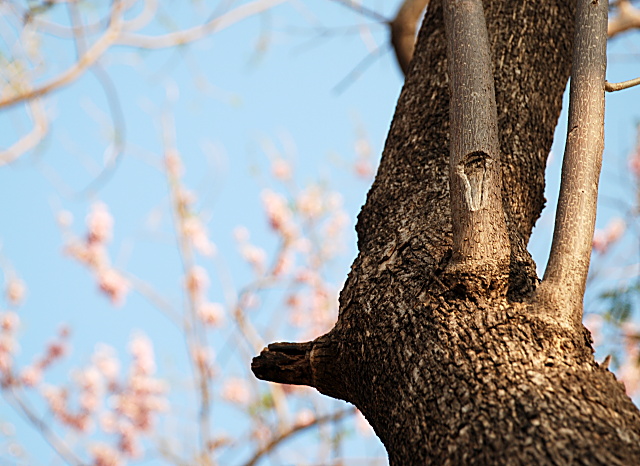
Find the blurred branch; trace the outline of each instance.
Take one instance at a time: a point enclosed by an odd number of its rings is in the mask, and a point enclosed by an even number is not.
[[[38,88],[24,90],[12,96],[0,99],[0,108],[7,108],[27,100],[39,97],[59,88],[69,84],[78,78],[84,71],[95,63],[117,39],[122,25],[122,4],[121,0],[115,0],[112,7],[109,27],[105,32],[81,58],[68,69],[57,77]]]
[[[609,20],[607,33],[610,38],[615,36],[630,29],[640,28],[640,10],[634,7],[629,0],[619,0],[617,3],[617,14]]]
[[[287,0],[257,0],[241,6],[221,16],[217,17],[202,25],[181,31],[176,32],[163,35],[153,36],[143,35],[124,32],[120,35],[116,41],[117,45],[122,45],[150,49],[157,49],[183,45],[201,39],[211,33],[220,31],[248,17],[252,16],[275,6]]]
[[[42,102],[38,97],[30,100],[28,104],[33,124],[32,130],[17,141],[7,149],[0,151],[0,166],[8,164],[14,161],[24,153],[34,148],[43,140],[47,133],[49,128],[49,122]]]
[[[60,456],[67,464],[80,466],[86,463],[79,459],[75,454],[54,432],[33,410],[22,397],[16,391],[14,387],[3,387],[3,393],[8,403],[14,405],[14,409],[28,420],[31,425],[38,430],[46,441]]]
[[[263,456],[271,451],[284,441],[296,434],[304,431],[310,428],[330,422],[335,422],[355,413],[357,409],[353,408],[349,408],[332,414],[315,418],[314,420],[306,424],[301,424],[294,426],[277,436],[257,451],[254,455],[244,466],[254,466]]]

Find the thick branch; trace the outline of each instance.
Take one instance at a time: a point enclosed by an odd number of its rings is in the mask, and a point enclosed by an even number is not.
[[[394,49],[395,55],[399,65],[404,75],[407,74],[410,62],[413,56],[415,45],[417,24],[430,0],[404,0],[397,12],[393,20],[389,23],[391,36],[391,43]]]
[[[260,379],[273,382],[297,385],[307,385],[315,388],[323,394],[336,398],[347,400],[347,390],[343,383],[343,378],[339,369],[338,354],[329,333],[311,342],[299,343],[274,343],[269,345],[252,361],[251,368],[255,376]]]
[[[453,230],[453,261],[468,270],[479,270],[485,277],[504,270],[509,261],[510,249],[501,196],[501,169],[493,70],[483,7],[481,0],[453,0],[446,3],[444,13],[449,67],[451,140],[449,173]]]
[[[548,298],[556,305],[557,313],[554,317],[558,322],[580,325],[582,317],[582,303],[589,265],[596,213],[597,193],[604,143],[604,97],[606,62],[607,18],[608,9],[607,0],[579,0],[576,18],[576,31],[572,69],[570,93],[569,124],[563,164],[561,185],[550,257],[538,297]]]

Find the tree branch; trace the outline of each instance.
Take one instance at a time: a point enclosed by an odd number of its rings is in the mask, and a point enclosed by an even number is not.
[[[608,23],[608,36],[611,37],[631,29],[640,28],[640,11],[631,5],[630,0],[619,0],[617,4],[617,13],[615,17],[611,18]]]
[[[569,124],[562,171],[561,185],[550,257],[537,298],[549,301],[557,310],[553,318],[563,325],[580,326],[582,318],[582,304],[589,265],[596,213],[598,186],[604,143],[604,97],[606,62],[607,20],[608,9],[607,0],[578,0],[576,27],[570,93]]]
[[[263,456],[271,451],[284,441],[298,433],[302,432],[308,429],[325,423],[338,421],[349,415],[355,414],[356,408],[349,408],[338,412],[316,418],[311,422],[304,424],[299,424],[290,428],[284,432],[278,435],[257,451],[247,463],[245,463],[245,466],[254,466]]]
[[[348,391],[343,382],[344,378],[339,369],[338,352],[330,333],[320,337],[313,341],[301,343],[274,343],[263,349],[259,356],[252,359],[251,370],[258,379],[274,382],[298,385],[307,385],[315,388],[323,394],[348,401]]]
[[[402,72],[406,77],[410,62],[413,56],[415,45],[417,24],[430,0],[405,0],[398,10],[394,19],[389,22],[391,38],[391,43],[394,49],[395,55]]]
[[[640,84],[640,77],[636,78],[622,82],[616,83],[611,83],[605,80],[605,91],[609,92],[613,92],[630,88]]]
[[[463,271],[490,280],[509,268],[510,246],[502,205],[500,153],[492,63],[482,0],[453,0],[445,3],[444,13],[449,71],[451,137],[449,174],[453,231],[453,265],[462,267]]]

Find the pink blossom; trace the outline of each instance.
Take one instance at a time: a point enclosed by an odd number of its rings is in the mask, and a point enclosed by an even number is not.
[[[320,188],[316,186],[312,186],[301,192],[296,201],[296,206],[299,212],[305,217],[309,219],[315,219],[321,215],[323,211],[323,203],[322,194]]]
[[[210,241],[206,229],[199,218],[194,216],[191,216],[183,221],[182,226],[183,234],[193,245],[196,250],[201,254],[205,256],[210,256],[214,255],[216,250],[214,245]]]
[[[176,179],[182,177],[184,173],[184,168],[180,157],[176,150],[168,151],[165,157],[165,166],[169,175]]]
[[[595,251],[602,254],[606,252],[610,246],[612,244],[619,240],[623,235],[626,229],[626,222],[622,219],[617,217],[612,219],[606,227],[602,230],[595,230],[593,239],[592,246]]]
[[[125,463],[123,461],[119,452],[113,448],[105,444],[99,443],[91,446],[89,450],[93,458],[92,462],[93,466],[119,466]]]
[[[374,172],[374,168],[372,163],[368,158],[360,157],[356,160],[354,168],[356,175],[360,177],[360,178],[369,179],[373,176]]]
[[[288,162],[281,158],[276,158],[272,163],[271,168],[273,176],[277,179],[282,181],[286,181],[292,178],[292,168]]]
[[[199,266],[193,266],[187,275],[186,282],[186,286],[187,290],[195,295],[199,295],[205,292],[206,289],[209,285],[209,278],[208,274],[205,269]]]
[[[270,226],[277,232],[283,236],[285,240],[293,240],[297,234],[297,229],[293,221],[293,215],[286,199],[281,195],[269,190],[264,190],[261,195]]]
[[[207,302],[199,306],[198,312],[198,316],[205,325],[213,327],[221,325],[224,318],[224,309],[222,305],[217,303]]]
[[[0,314],[0,325],[3,330],[10,333],[14,332],[17,328],[19,324],[19,318],[16,312],[8,311]]]
[[[225,382],[222,389],[222,397],[226,400],[233,403],[244,405],[248,403],[250,399],[250,392],[245,380],[238,378],[232,377]]]
[[[242,226],[237,226],[233,231],[233,236],[237,243],[242,243],[249,241],[250,235],[249,231],[246,227]]]
[[[11,305],[15,306],[19,306],[23,301],[26,294],[26,287],[25,283],[21,280],[17,278],[13,277],[8,281],[5,292],[7,300]]]
[[[40,367],[34,366],[29,366],[24,369],[20,375],[20,379],[23,384],[29,387],[33,387],[39,384],[42,378],[42,371]]]
[[[110,382],[115,381],[118,375],[120,367],[120,364],[116,357],[113,348],[102,344],[98,346],[92,358],[92,362],[96,369]]]
[[[63,210],[57,214],[57,221],[60,226],[64,228],[70,227],[73,222],[73,216],[69,211]]]
[[[92,205],[91,211],[87,217],[86,223],[88,228],[88,243],[103,243],[111,239],[113,224],[113,219],[105,203],[97,202]]]
[[[122,275],[112,268],[103,268],[98,271],[97,277],[100,289],[109,296],[114,305],[121,305],[129,290],[130,284]]]
[[[584,325],[591,333],[594,342],[594,346],[598,346],[602,343],[603,339],[602,330],[604,323],[603,317],[597,314],[590,313],[585,316],[583,320]]]
[[[134,359],[134,364],[133,369],[135,373],[139,373],[149,375],[154,373],[156,368],[153,347],[149,338],[142,334],[138,333],[132,339],[129,344],[129,351]]]
[[[366,436],[370,436],[373,434],[373,430],[369,423],[364,416],[359,410],[356,410],[355,416],[355,420],[356,428],[361,435]]]
[[[266,252],[263,249],[251,244],[243,244],[240,248],[240,252],[243,258],[254,270],[256,274],[262,274],[266,268],[267,256]]]
[[[299,411],[296,416],[296,422],[295,420],[296,425],[301,426],[306,426],[310,424],[314,421],[316,417],[314,413],[310,410],[305,408]]]

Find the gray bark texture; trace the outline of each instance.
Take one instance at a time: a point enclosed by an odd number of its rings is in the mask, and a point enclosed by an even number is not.
[[[465,275],[464,267],[451,268],[454,247],[449,188],[449,71],[443,19],[443,0],[432,0],[423,24],[375,180],[357,222],[359,252],[340,297],[340,314],[334,329],[312,342],[272,344],[253,360],[252,369],[259,378],[276,382],[314,385],[322,393],[351,402],[363,412],[386,447],[391,465],[446,464],[571,464],[640,465],[640,413],[612,374],[594,361],[590,335],[582,326],[559,325],[552,317],[556,311],[533,297],[539,281],[526,244],[544,205],[544,171],[571,66],[576,1],[495,0],[483,2],[494,71],[502,181],[502,201],[511,250],[502,293],[494,283]]]

